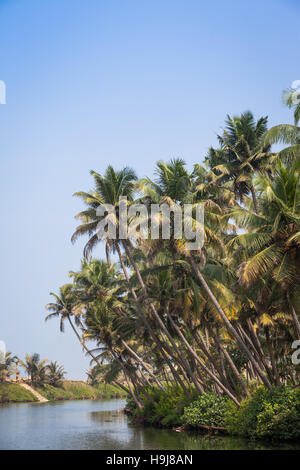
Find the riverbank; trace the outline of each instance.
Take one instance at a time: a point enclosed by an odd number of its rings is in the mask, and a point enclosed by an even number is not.
[[[210,436],[187,432],[177,433],[170,429],[160,429],[149,426],[132,426],[126,415],[122,411],[125,405],[125,399],[113,400],[77,400],[48,403],[38,406],[27,404],[11,404],[7,406],[0,406],[0,450],[96,450],[132,451],[137,450],[231,450],[274,450],[279,449],[300,450],[300,444],[282,443],[278,445],[271,443],[225,436]]]
[[[169,387],[164,391],[154,388],[147,389],[140,396],[140,408],[131,397],[127,401],[126,410],[134,423],[166,428],[172,428],[176,431],[194,430],[198,433],[223,434],[247,438],[280,441],[300,441],[300,389],[294,389],[290,387],[274,387],[270,390],[259,385],[250,397],[242,401],[239,407],[224,396],[220,396],[210,393],[199,394],[196,390],[190,388],[189,395],[184,394],[178,387]]]
[[[54,387],[48,384],[42,387],[34,387],[34,389],[43,397],[50,401],[73,400],[79,400],[90,399],[94,400],[98,399],[121,398],[126,397],[126,393],[121,389],[109,384],[99,384],[96,386],[92,386],[82,381],[63,380],[58,387]],[[30,391],[25,389],[17,383],[6,382],[4,383],[0,383],[0,403],[23,403],[38,402],[38,400]]]

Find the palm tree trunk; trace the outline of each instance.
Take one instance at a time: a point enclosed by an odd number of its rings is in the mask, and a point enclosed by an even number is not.
[[[293,305],[291,303],[291,306],[292,316],[296,332],[299,340],[300,338],[300,323],[298,319],[297,314],[295,310]]]
[[[119,358],[117,354],[116,355],[112,349],[113,348],[109,348],[113,358],[117,361],[121,368],[123,372],[127,385],[131,395],[139,409],[142,409],[142,405],[137,396],[134,389],[134,381],[129,375],[129,374],[120,358]],[[132,380],[132,384],[130,383]]]
[[[124,340],[122,340],[122,343],[124,346],[133,356],[143,367],[148,373],[155,381],[161,390],[165,391],[164,387],[162,385],[155,375],[152,372],[145,362],[136,354]]]
[[[92,352],[87,348],[83,339],[81,338],[73,324],[71,320],[70,315],[67,316],[67,317],[70,324],[74,332],[80,343],[84,349],[93,359],[97,364],[97,365],[101,367],[102,366],[101,364]],[[141,408],[141,404],[138,401],[131,387],[127,376],[122,365],[120,364],[124,374],[128,387],[128,389],[126,389],[131,395],[134,399],[137,405],[137,406]],[[114,355],[112,356],[116,359],[117,359]]]
[[[212,366],[212,370],[214,374],[218,373],[220,379],[228,389],[229,390],[233,393],[234,393],[230,386],[226,377],[222,370],[220,368],[208,349],[206,344],[200,332],[198,330],[195,335],[195,338],[197,343],[199,347],[205,355]]]
[[[242,378],[241,377],[239,372],[228,352],[223,346],[221,342],[211,329],[208,326],[208,330],[213,338],[218,347],[220,348],[228,362],[234,374],[242,388],[246,395],[246,396],[250,396],[250,394]]]
[[[160,317],[157,311],[152,302],[148,296],[147,290],[145,285],[138,267],[132,257],[127,245],[123,239],[122,243],[128,258],[135,271],[140,285],[144,296],[144,299],[148,305],[150,310],[152,313],[162,331],[164,332],[180,359],[180,352],[177,347],[177,346],[168,330],[163,322]],[[184,364],[184,368],[188,368],[186,364]],[[181,363],[185,362],[182,357]]]
[[[114,380],[110,383],[115,384],[115,386],[119,387],[125,391],[125,392],[129,394],[127,395],[130,395],[130,390],[124,386],[124,385],[119,382],[115,380]]]
[[[265,369],[269,378],[270,382],[274,382],[274,378],[271,370],[267,363],[263,350],[260,351],[260,350],[256,348],[259,343],[254,344],[252,340],[247,333],[241,324],[240,323],[237,327],[238,331],[240,334],[241,338],[245,340],[245,344],[249,344],[253,350],[254,356],[259,364],[262,370]]]
[[[260,213],[259,212],[258,210],[258,206],[255,190],[252,184],[250,188],[250,189],[252,197],[254,209],[256,214]]]
[[[141,310],[139,300],[134,290],[130,285],[130,282],[126,267],[124,263],[119,245],[117,242],[116,247],[122,268],[128,285],[137,305],[137,311],[139,315],[158,347],[160,351],[166,360],[171,370],[175,379],[174,373],[175,374],[180,385],[186,395],[190,395],[183,383],[179,375],[175,370],[170,361],[169,361],[164,353],[163,348],[165,347],[168,351],[171,357],[175,357],[174,358],[178,363],[183,361],[180,361],[180,353],[175,343],[168,333],[169,340],[171,338],[171,343],[177,353],[178,357],[176,359],[172,350],[169,346],[167,342],[163,345],[158,337],[154,332],[147,319]],[[137,274],[138,279],[145,297],[147,297],[147,292],[141,276],[139,271],[135,263],[132,258],[127,246],[123,240],[123,245],[126,253]],[[164,331],[167,330],[165,326],[158,315],[153,305],[152,306],[156,314],[155,316],[158,320],[160,325]],[[186,368],[186,363],[183,367]]]
[[[84,340],[81,337],[78,333],[76,329],[71,320],[70,315],[67,315],[68,320],[75,334],[84,350],[88,353],[97,364],[100,368],[102,366],[101,364],[96,357],[87,347]]]
[[[228,319],[225,313],[218,302],[216,298],[211,291],[194,260],[192,256],[189,253],[188,259],[195,273],[204,289],[209,297],[216,308],[219,315],[223,321],[227,329],[235,339],[237,343],[240,348],[246,355],[261,378],[263,382],[268,389],[272,388],[267,378],[254,358],[250,351],[244,343]]]
[[[194,350],[193,350],[181,331],[174,322],[170,315],[169,317],[170,321],[173,327],[181,338],[189,351],[200,365],[214,382],[221,388],[234,403],[238,406],[240,406],[240,404],[236,397],[226,388],[223,384],[211,371],[204,363],[199,357]]]
[[[266,325],[265,328],[266,342],[272,366],[274,376],[274,380],[277,387],[278,386],[280,385],[280,380],[277,368],[273,350],[270,338],[269,329],[268,325],[267,327]]]

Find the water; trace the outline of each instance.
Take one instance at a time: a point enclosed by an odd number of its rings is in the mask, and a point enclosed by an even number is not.
[[[206,437],[189,433],[180,433],[170,430],[138,427],[132,425],[122,411],[126,400],[115,400],[83,401],[72,401],[38,404],[14,404],[0,406],[0,449],[65,449],[132,450],[146,449],[153,450],[193,450],[200,449],[204,450],[227,449],[300,449],[300,445],[292,444],[275,445],[252,442],[244,439],[225,437]]]

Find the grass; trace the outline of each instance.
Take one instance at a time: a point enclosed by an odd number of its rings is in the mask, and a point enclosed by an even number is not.
[[[0,403],[8,403],[12,402],[13,403],[34,402],[38,401],[36,397],[29,391],[17,384],[7,383],[0,383]]]
[[[125,397],[127,394],[122,390],[109,384],[100,384],[97,386],[93,387],[84,382],[80,381],[72,381],[66,380],[61,383],[59,387],[54,387],[50,385],[46,385],[42,387],[36,387],[36,389],[39,393],[50,401],[67,400],[90,399],[114,398]]]
[[[126,397],[127,395],[123,390],[109,384],[98,384],[97,386],[93,387],[82,381],[76,381],[64,380],[57,388],[47,384],[42,387],[35,387],[36,390],[44,397],[50,401],[71,400],[114,398]],[[0,383],[0,403],[11,403],[34,402],[38,401],[36,397],[29,391],[17,384],[7,383]]]

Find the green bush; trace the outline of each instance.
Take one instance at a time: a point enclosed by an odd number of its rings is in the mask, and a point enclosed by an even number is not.
[[[143,405],[142,410],[139,410],[131,397],[127,401],[127,409],[131,411],[135,419],[139,419],[142,418],[146,423],[159,426],[168,427],[176,426],[182,424],[181,419],[183,414],[184,408],[197,398],[198,392],[192,389],[189,397],[186,397],[181,388],[172,386],[173,387],[167,387],[165,391],[155,388],[147,388],[144,394],[141,394],[141,398]]]
[[[196,428],[201,425],[212,426],[225,427],[225,415],[228,410],[229,406],[229,400],[224,397],[220,397],[213,394],[208,393],[204,393],[195,401],[189,406],[185,408],[182,420],[183,424]]]
[[[254,438],[287,440],[300,439],[300,389],[297,390],[282,386],[273,388],[271,391],[261,386],[254,393],[252,397],[244,401],[239,409],[232,406],[230,411],[226,415],[226,425],[230,434],[235,435],[239,435]]]

